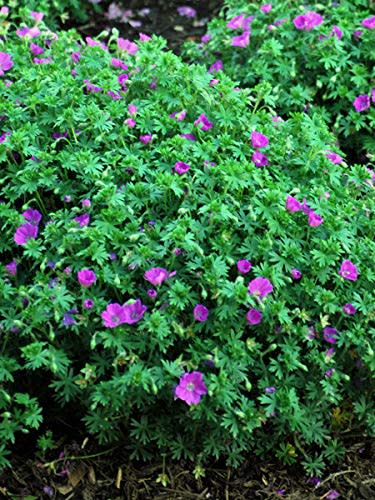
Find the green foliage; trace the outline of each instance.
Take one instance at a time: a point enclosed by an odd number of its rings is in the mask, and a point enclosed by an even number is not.
[[[0,155],[0,318],[0,466],[8,465],[8,449],[22,433],[40,428],[39,448],[44,452],[53,444],[41,417],[70,403],[101,444],[122,440],[135,459],[147,459],[164,452],[167,457],[197,460],[202,465],[211,458],[223,458],[236,467],[249,452],[275,455],[287,463],[303,461],[307,470],[317,473],[327,463],[342,458],[341,432],[347,428],[374,433],[373,377],[375,372],[373,351],[375,332],[373,185],[370,172],[362,165],[333,164],[326,156],[327,149],[340,153],[320,114],[293,113],[286,121],[275,121],[275,114],[261,103],[271,95],[267,81],[250,90],[234,90],[234,82],[223,74],[218,85],[210,86],[211,77],[203,66],[188,65],[167,50],[161,38],[139,43],[136,56],[117,49],[115,32],[111,35],[108,51],[82,44],[76,32],[63,32],[47,46],[51,34],[43,29],[37,43],[45,48],[46,64],[34,64],[27,40],[17,37],[9,24],[4,30],[0,51],[11,54],[14,65],[0,80],[2,108]],[[101,315],[109,303],[123,304],[138,298],[148,307],[141,321],[106,329]],[[208,391],[199,404],[190,406],[173,395],[183,372],[202,371]],[[29,207],[42,213],[37,237],[17,246],[13,235],[25,221],[22,213]],[[269,137],[268,165],[257,169],[252,159],[254,149],[249,138],[254,129]],[[285,206],[287,195],[303,200],[325,219],[318,227],[309,226],[305,212],[290,213]],[[150,297],[144,273],[155,266],[177,272],[157,287],[157,297]],[[262,275],[273,284],[273,292],[262,301],[248,293],[248,282]],[[344,260],[352,260],[359,269],[358,281],[345,280],[337,273]],[[328,355],[322,329],[329,324],[339,332],[334,354]],[[93,269],[98,280],[90,287],[80,286],[76,274],[83,269]],[[112,66],[112,57],[121,58],[128,66],[125,92],[117,79],[125,71]],[[256,306],[264,315],[259,325],[247,324],[246,311]],[[194,321],[193,308],[202,303],[210,310],[207,322]],[[253,265],[248,275],[239,274],[236,264],[241,259],[250,259]],[[214,125],[205,132],[193,123],[203,113]],[[173,166],[182,160],[192,168],[179,176]],[[358,310],[354,316],[345,315],[341,308],[350,301]],[[129,104],[137,105],[134,127],[129,126]],[[81,226],[74,218],[89,213],[90,223]],[[302,277],[298,282],[290,277],[292,268],[301,269]],[[186,110],[186,119],[179,121],[169,115]],[[14,276],[6,266],[14,259],[18,267]],[[152,133],[152,140],[145,145],[139,137]],[[75,62],[70,55],[80,49],[80,59]],[[114,91],[122,99],[114,100],[107,92]],[[180,136],[194,133],[195,142]],[[83,306],[88,299],[94,302],[92,309]],[[90,199],[91,206],[82,208],[82,201]]]
[[[225,73],[245,87],[253,88],[260,82],[269,84],[268,92],[261,102],[262,107],[271,106],[284,117],[291,112],[307,110],[313,111],[318,108],[323,117],[328,120],[343,147],[356,154],[358,149],[373,151],[375,147],[373,132],[375,125],[375,106],[373,97],[369,108],[361,112],[356,111],[352,104],[358,95],[371,95],[375,73],[375,45],[374,30],[363,27],[360,22],[374,14],[368,1],[364,0],[334,2],[330,0],[302,5],[298,2],[283,0],[273,3],[271,12],[266,13],[260,12],[260,5],[248,1],[226,0],[222,15],[209,23],[208,32],[212,38],[208,43],[197,44],[190,41],[185,44],[183,54],[186,59],[211,65],[218,59],[222,60]],[[246,47],[232,47],[232,38],[242,33],[241,29],[231,29],[226,26],[229,21],[240,14],[255,17],[250,25],[250,44]],[[308,11],[315,11],[324,17],[323,23],[309,31],[297,30],[292,20]],[[342,32],[342,38],[331,30],[337,26]]]

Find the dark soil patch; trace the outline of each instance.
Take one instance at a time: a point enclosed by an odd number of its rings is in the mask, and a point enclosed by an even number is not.
[[[109,452],[105,451],[101,454],[91,447],[89,442],[84,445],[73,442],[66,444],[60,442],[47,458],[18,456],[12,460],[14,467],[0,474],[0,498],[21,498],[31,500],[42,499],[125,500],[237,500],[285,498],[291,500],[316,500],[329,498],[333,491],[338,492],[342,500],[373,500],[375,496],[375,441],[364,438],[353,442],[340,466],[331,467],[321,479],[318,485],[308,479],[299,466],[286,467],[275,461],[262,461],[255,457],[250,459],[240,468],[236,470],[223,467],[216,463],[206,469],[203,477],[195,478],[193,472],[195,465],[187,462],[167,463],[163,466],[162,460],[147,464],[138,464],[130,461],[122,445]]]
[[[224,0],[118,0],[116,1],[104,1],[99,4],[101,12],[97,13],[97,8],[89,13],[90,20],[83,25],[79,25],[74,19],[70,19],[62,28],[69,28],[74,27],[84,36],[95,36],[105,30],[109,31],[114,27],[118,29],[122,38],[137,39],[140,32],[151,34],[161,35],[168,40],[168,44],[176,53],[186,39],[199,40],[202,35],[206,33],[207,22],[220,12]],[[186,15],[180,15],[177,10],[180,6],[193,8],[197,13],[193,18]]]

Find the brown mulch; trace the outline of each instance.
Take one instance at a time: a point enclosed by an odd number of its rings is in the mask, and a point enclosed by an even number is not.
[[[97,453],[90,449],[90,443],[87,439],[81,444],[71,443],[50,452],[49,463],[39,458],[12,457],[13,469],[8,469],[0,475],[0,492],[1,498],[33,500],[50,498],[60,500],[191,500],[235,500],[268,499],[312,500],[329,498],[333,491],[338,491],[340,499],[359,500],[373,500],[375,496],[375,440],[364,438],[353,443],[341,464],[327,470],[317,486],[310,483],[300,466],[288,467],[274,461],[262,461],[253,457],[237,470],[213,465],[205,469],[204,476],[196,479],[193,474],[194,464],[185,462],[171,463],[167,461],[163,467],[163,460],[144,465],[130,461],[120,446],[110,452]],[[61,456],[62,447],[65,455]]]

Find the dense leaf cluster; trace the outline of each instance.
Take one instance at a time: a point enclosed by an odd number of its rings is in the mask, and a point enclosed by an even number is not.
[[[14,65],[0,79],[1,104],[0,183],[0,409],[1,465],[7,464],[7,448],[24,433],[41,426],[43,417],[70,403],[101,443],[122,440],[134,457],[146,459],[163,452],[176,459],[183,457],[198,461],[221,457],[237,466],[249,451],[262,455],[273,453],[288,464],[301,459],[310,473],[320,472],[325,462],[341,457],[340,433],[344,428],[375,430],[373,389],[375,320],[374,211],[373,181],[366,166],[331,162],[326,151],[340,152],[320,116],[295,113],[283,122],[271,111],[257,108],[267,86],[242,91],[223,73],[215,86],[204,66],[187,65],[166,49],[162,38],[139,42],[135,55],[119,49],[115,32],[108,41],[109,51],[99,46],[87,46],[73,30],[53,38],[42,22],[37,43],[45,48],[44,63],[36,64],[29,48],[30,40],[16,36],[11,25],[0,44],[0,51],[11,55]],[[148,308],[141,321],[106,329],[101,315],[109,303],[122,304],[139,298]],[[174,399],[174,390],[183,372],[201,371],[208,390],[198,406]],[[17,246],[14,236],[30,207],[42,213],[37,237]],[[251,159],[255,150],[250,139],[253,130],[268,136],[268,165],[258,168]],[[157,297],[150,297],[144,271],[160,266],[173,274],[157,287]],[[261,300],[248,293],[248,282],[262,275],[273,284],[273,292]],[[288,195],[299,199],[305,211],[314,210],[324,219],[320,226],[311,226],[303,209],[293,214],[285,208]],[[338,274],[344,260],[351,260],[358,269],[358,280],[349,281]],[[85,268],[94,271],[97,281],[90,287],[81,286],[76,274]],[[248,309],[256,307],[264,314],[261,324],[251,325],[245,320]],[[327,326],[338,329],[333,353],[322,331]],[[198,303],[210,310],[207,321],[196,321],[192,312]],[[236,263],[245,258],[253,264],[248,274],[239,273]],[[191,168],[181,176],[174,169],[176,162],[186,162]],[[213,126],[204,131],[196,120],[204,114]],[[345,314],[342,307],[349,302],[358,310],[354,315]],[[129,69],[115,68],[113,58],[120,59]],[[290,273],[297,267],[303,276],[296,281]]]

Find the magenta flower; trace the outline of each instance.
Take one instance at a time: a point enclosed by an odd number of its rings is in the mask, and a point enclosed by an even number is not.
[[[348,315],[352,315],[356,314],[357,310],[355,306],[354,306],[350,303],[346,303],[343,307],[342,309],[344,313]]]
[[[144,314],[148,307],[142,304],[140,299],[137,299],[136,301],[130,304],[123,305],[124,318],[123,322],[128,324],[132,324],[136,323],[141,320]]]
[[[313,211],[310,211],[308,215],[308,222],[309,226],[313,227],[317,227],[321,225],[324,221],[323,217],[320,216],[320,215]]]
[[[71,53],[71,57],[74,63],[78,63],[78,61],[79,61],[81,57],[81,53],[78,51]],[[30,44],[33,45],[35,44]]]
[[[248,323],[252,325],[256,325],[260,323],[262,320],[262,314],[259,310],[255,309],[251,309],[247,312],[246,317],[246,319]]]
[[[138,47],[135,43],[130,41],[131,40],[124,39],[120,37],[121,38],[118,38],[117,44],[119,49],[124,51],[131,55],[135,55],[138,51]]]
[[[206,34],[201,37],[201,41],[203,44],[207,44],[212,38],[212,36],[208,34]]]
[[[52,62],[52,58],[51,57],[45,58],[35,58],[37,57],[33,58],[33,63],[36,64],[40,65],[43,64],[50,64]]]
[[[136,126],[136,122],[133,118],[129,118],[125,120],[125,124],[130,128],[134,128]]]
[[[244,48],[248,46],[250,42],[250,31],[244,31],[241,35],[233,37],[231,41],[231,45],[235,47],[239,47]]]
[[[335,328],[329,327],[325,327],[323,330],[323,334],[324,340],[331,344],[333,344],[337,342],[338,334],[337,330]]]
[[[256,167],[262,167],[268,165],[268,160],[267,156],[259,151],[255,151],[252,155],[252,160]]]
[[[85,309],[92,309],[94,305],[94,301],[90,299],[85,299],[83,304]]]
[[[108,304],[106,310],[100,315],[104,321],[104,326],[108,328],[114,328],[124,323],[126,318],[125,312],[123,306],[117,303]]]
[[[352,281],[356,281],[358,278],[358,271],[356,266],[349,260],[344,260],[340,268],[339,273],[344,279]]]
[[[177,11],[180,16],[191,18],[195,17],[197,15],[197,11],[193,8],[189,6],[182,6],[177,8]]]
[[[291,196],[287,196],[286,203],[286,208],[289,212],[294,213],[300,211],[302,207],[301,203],[295,198]]]
[[[37,210],[30,208],[28,208],[22,215],[26,221],[33,225],[37,226],[41,220],[42,216],[42,214]]]
[[[338,26],[334,25],[332,29],[331,36],[335,36],[340,40],[342,39],[343,33],[341,29]]]
[[[269,145],[269,141],[268,137],[259,132],[255,131],[254,130],[251,134],[252,147],[257,148],[263,148]]]
[[[180,137],[184,138],[191,141],[196,141],[197,139],[195,135],[190,133],[186,133],[188,134],[180,134]]]
[[[156,298],[157,296],[158,295],[156,290],[154,289],[150,289],[148,290],[147,291],[147,295],[151,298]]]
[[[11,276],[15,276],[17,272],[17,264],[15,260],[14,260],[6,265],[5,266],[6,272]]]
[[[79,223],[80,227],[83,227],[88,225],[90,221],[90,216],[88,213],[84,213],[84,214],[78,216],[73,219],[74,221]]]
[[[363,26],[368,29],[374,29],[375,27],[375,16],[373,16],[365,19],[361,22],[362,26]]]
[[[45,14],[41,12],[31,11],[30,16],[34,18],[37,22],[39,22],[43,19],[44,15]]]
[[[335,490],[330,490],[328,493],[328,495],[326,497],[327,500],[334,500],[340,496],[340,493]],[[334,372],[335,371],[332,367],[332,373],[329,375],[327,375],[328,372],[326,372],[326,377],[327,376],[331,376]],[[330,371],[329,369],[328,371]],[[375,20],[375,17],[374,18]]]
[[[271,11],[272,9],[272,4],[268,3],[270,4],[265,4],[260,7],[260,9],[263,13],[267,13]]]
[[[272,394],[276,392],[276,387],[272,386],[267,387],[265,389],[265,393],[268,394]]]
[[[303,15],[297,16],[293,21],[295,27],[299,30],[309,31],[323,23],[323,17],[319,14],[313,11],[308,11]]]
[[[209,314],[209,310],[203,305],[201,304],[199,304],[194,307],[193,314],[196,321],[198,321],[202,322],[206,321]]]
[[[267,279],[263,277],[258,277],[253,280],[249,283],[248,290],[250,295],[254,295],[257,297],[262,298],[266,296],[272,292],[273,291],[273,287],[270,281]]]
[[[222,60],[217,60],[211,65],[208,71],[210,73],[221,71],[223,68],[223,64]]]
[[[339,155],[329,150],[327,150],[326,153],[326,158],[330,160],[333,164],[340,164],[343,162],[343,158]]]
[[[213,123],[209,121],[206,115],[205,114],[201,114],[198,118],[199,119],[195,120],[194,125],[198,127],[199,124],[202,124],[201,129],[202,131],[206,131],[212,128],[213,127]]]
[[[38,234],[38,227],[39,226],[28,223],[26,223],[17,228],[17,229],[14,235],[14,240],[16,244],[20,245],[24,245],[26,244],[28,240],[33,239],[37,239],[36,238]]]
[[[81,285],[85,287],[89,287],[96,282],[96,278],[97,279],[95,274],[92,270],[88,269],[83,269],[77,273],[78,280]]]
[[[124,70],[128,70],[128,66],[123,62],[120,59],[116,58],[112,58],[111,61],[112,66],[114,66],[116,68],[120,68]]]
[[[139,138],[139,139],[142,143],[147,144],[152,140],[152,134],[144,134],[146,135],[141,135]]]
[[[237,267],[238,271],[242,274],[246,274],[251,270],[252,266],[251,262],[249,260],[245,259],[241,260],[240,259],[237,263]]]
[[[179,383],[175,389],[175,397],[185,401],[188,405],[197,404],[200,402],[202,395],[207,394],[207,388],[203,379],[203,373],[196,371],[189,373],[184,373],[180,378]]]
[[[88,46],[93,47],[99,47],[103,50],[107,51],[108,50],[107,46],[103,42],[97,41],[92,38],[88,36],[88,37],[85,38],[85,40]]]
[[[153,285],[156,286],[160,285],[162,283],[171,276],[172,273],[169,273],[166,269],[157,267],[156,268],[152,268],[144,273],[144,278]]]
[[[85,79],[84,82],[86,88],[88,92],[95,93],[101,92],[104,89],[91,83],[89,80]]]
[[[366,94],[362,95],[360,95],[356,97],[357,98],[353,101],[353,105],[355,109],[357,112],[361,112],[369,108],[370,106],[370,97]]]
[[[89,207],[91,206],[91,202],[90,199],[83,199],[82,202],[81,201],[83,207]]]
[[[136,114],[138,109],[136,105],[133,104],[129,104],[128,107],[128,111],[130,115],[134,115]]]
[[[374,104],[375,102],[375,88],[373,88],[371,92],[371,99]]]
[[[35,43],[31,43],[29,47],[31,52],[35,55],[37,56],[42,54],[43,52],[44,54],[44,49],[36,44]]]
[[[176,172],[180,175],[182,175],[186,173],[190,169],[190,165],[187,164],[183,162],[176,162],[174,168]]]
[[[291,270],[291,275],[294,280],[299,280],[302,276],[302,275],[301,271],[295,268]]]
[[[244,14],[243,14],[236,16],[229,21],[226,26],[230,29],[240,29],[240,28],[245,31],[249,31],[249,29],[250,25],[254,18],[254,16],[251,16],[246,18]]]
[[[139,38],[141,42],[146,42],[151,40],[152,38],[148,35],[143,33],[139,33]]]
[[[24,37],[35,38],[39,36],[41,32],[40,31],[38,27],[35,26],[31,28],[26,27],[20,28],[16,30],[16,34],[20,37]]]
[[[2,76],[6,73],[4,72],[10,70],[13,66],[14,64],[12,60],[12,58],[10,54],[4,52],[0,52],[0,76]]]

